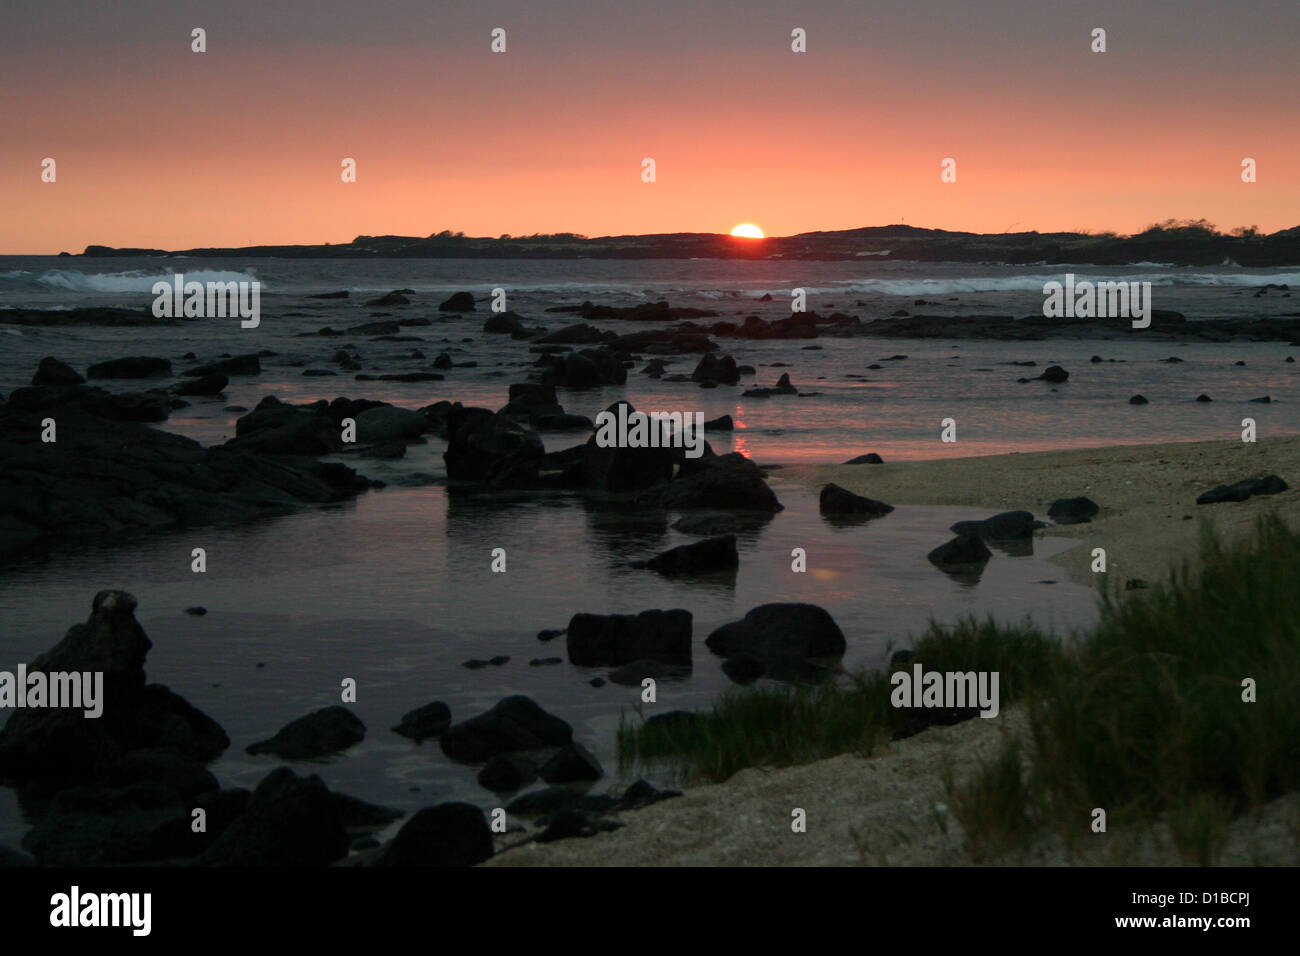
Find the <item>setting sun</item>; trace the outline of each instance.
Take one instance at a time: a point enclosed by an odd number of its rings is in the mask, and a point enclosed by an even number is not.
[[[763,231],[757,226],[751,223],[745,223],[735,226],[729,235],[735,237],[753,238],[758,239],[765,238]]]

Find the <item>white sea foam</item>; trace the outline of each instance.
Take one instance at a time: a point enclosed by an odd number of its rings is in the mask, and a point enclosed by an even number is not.
[[[49,290],[63,290],[82,293],[150,293],[155,282],[170,281],[173,273],[165,272],[149,273],[138,271],[111,273],[87,273],[76,270],[60,270],[47,271],[33,278],[31,273],[17,270],[0,274],[0,285],[12,284]],[[202,282],[228,282],[253,281],[257,277],[250,273],[225,271],[186,272],[187,277]]]

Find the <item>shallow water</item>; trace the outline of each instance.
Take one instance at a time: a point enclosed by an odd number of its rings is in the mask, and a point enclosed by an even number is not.
[[[618,719],[638,706],[640,689],[587,683],[609,669],[529,665],[530,659],[565,655],[564,640],[539,642],[539,629],[565,626],[576,611],[609,613],[684,606],[694,614],[694,671],[685,680],[660,682],[657,704],[644,706],[644,713],[705,706],[731,683],[703,641],[713,628],[768,600],[809,601],[829,610],[849,639],[845,667],[877,667],[931,620],[950,621],[970,613],[1014,622],[1026,616],[1064,631],[1094,618],[1095,591],[1070,583],[1046,557],[1073,544],[1065,539],[1038,540],[1034,557],[994,556],[978,585],[962,585],[929,564],[924,553],[949,537],[949,524],[975,515],[968,509],[901,506],[884,518],[840,529],[819,517],[815,498],[774,476],[773,488],[787,507],[763,528],[740,536],[741,567],[733,580],[678,583],[624,565],[690,539],[657,522],[632,521],[574,499],[505,503],[451,499],[443,487],[384,490],[342,507],[320,509],[240,528],[162,535],[122,548],[88,546],[9,573],[0,603],[8,659],[26,661],[56,641],[68,624],[85,618],[96,589],[123,587],[139,597],[138,617],[155,644],[148,661],[149,679],[166,684],[223,724],[233,746],[212,768],[224,785],[253,786],[279,760],[245,755],[242,748],[303,713],[339,701],[340,681],[350,676],[359,682],[355,711],[368,727],[367,739],[340,759],[294,764],[320,773],[331,785],[366,799],[411,810],[443,798],[465,799],[490,807],[504,804],[475,783],[476,770],[447,761],[434,740],[418,746],[388,731],[406,711],[436,698],[448,702],[456,720],[479,713],[507,694],[526,693],[573,724],[577,738],[600,758],[608,773],[597,789],[620,783],[613,740]],[[14,842],[23,826],[0,798],[0,841]],[[462,661],[503,654],[512,658],[503,667],[465,670]],[[207,549],[208,572],[197,576],[188,569],[191,547]],[[491,549],[506,547],[507,573],[490,572]],[[808,573],[791,572],[793,547],[808,551]],[[192,604],[209,609],[203,618],[181,613]]]

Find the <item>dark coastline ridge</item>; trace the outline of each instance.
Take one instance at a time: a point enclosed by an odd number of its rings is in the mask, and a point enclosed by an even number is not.
[[[512,237],[471,237],[447,231],[426,237],[360,236],[348,243],[204,248],[174,251],[89,245],[81,255],[89,257],[144,256],[322,258],[700,259],[743,259],[896,261],[1115,265],[1156,262],[1178,265],[1214,266],[1231,263],[1247,267],[1300,265],[1300,226],[1265,235],[1251,229],[1223,235],[1207,223],[1167,221],[1135,235],[1034,232],[983,234],[930,229],[899,224],[753,240],[712,233],[684,233],[632,236],[587,237],[569,233]]]

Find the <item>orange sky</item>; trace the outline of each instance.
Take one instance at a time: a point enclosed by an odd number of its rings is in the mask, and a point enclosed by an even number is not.
[[[187,37],[145,58],[126,41],[93,49],[75,69],[50,68],[66,51],[16,48],[5,60],[0,112],[7,120],[0,143],[0,254],[78,252],[88,243],[169,248],[350,240],[360,234],[427,235],[445,228],[480,235],[570,231],[591,235],[726,230],[750,220],[771,235],[892,223],[977,231],[1136,230],[1165,218],[1206,218],[1225,229],[1252,224],[1269,231],[1300,224],[1300,124],[1294,123],[1295,67],[1270,56],[1188,71],[1177,56],[1092,55],[1076,35],[1013,59],[1001,49],[950,68],[888,45],[795,55],[779,40],[756,54],[752,42],[699,50],[530,46],[517,34],[506,55],[489,54],[485,29],[472,50],[298,42],[235,47],[223,33],[204,55],[189,53]],[[1247,155],[1259,161],[1259,182],[1240,182],[1240,162]],[[49,155],[58,161],[58,183],[40,182],[40,160]],[[940,183],[940,159],[957,159],[958,182]],[[340,182],[341,158],[357,159],[358,183]],[[640,182],[641,159],[657,160],[658,182]]]

